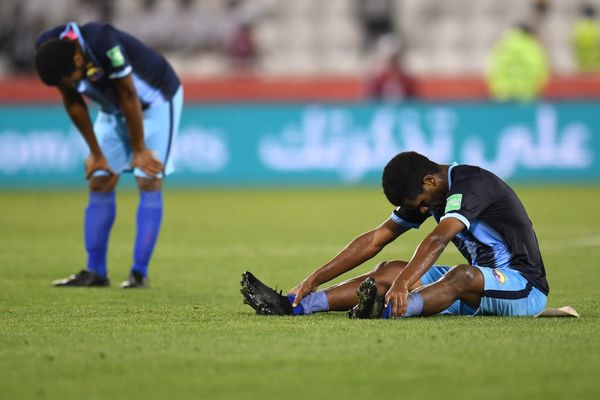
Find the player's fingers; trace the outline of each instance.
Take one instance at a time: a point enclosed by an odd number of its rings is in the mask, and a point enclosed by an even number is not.
[[[162,170],[163,169],[159,167],[151,164],[149,165],[147,165],[142,168],[141,168],[143,172],[154,177],[158,175]]]
[[[392,308],[391,313],[391,318],[395,319],[397,317],[398,309],[398,303],[395,298],[390,299],[390,300]]]
[[[406,304],[403,298],[401,298],[400,300],[399,298],[398,316],[403,316],[406,310]]]
[[[164,168],[162,163],[159,161],[158,161],[154,163],[153,162],[152,167],[156,174],[160,173]]]
[[[153,159],[152,161],[152,165],[157,167],[162,169],[163,165],[161,161],[157,159]]]
[[[296,295],[292,304],[293,307],[297,307],[300,302],[304,296],[304,294],[302,290],[300,290]]]

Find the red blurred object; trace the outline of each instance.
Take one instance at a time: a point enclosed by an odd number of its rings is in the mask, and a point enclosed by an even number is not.
[[[412,99],[417,95],[414,79],[405,72],[398,63],[390,62],[383,68],[378,71],[371,77],[367,83],[367,89],[369,97],[373,99],[389,101],[399,101]]]
[[[275,78],[230,77],[226,78],[196,79],[184,79],[184,89],[187,102],[297,102],[352,102],[365,101],[363,81],[356,77],[322,78]],[[484,80],[478,77],[422,77],[414,79],[415,100],[436,101],[488,101],[489,95]],[[43,85],[34,75],[27,77],[8,77],[0,80],[0,103],[9,104],[21,104],[60,103],[61,99],[57,90]],[[573,100],[600,99],[600,75],[584,75],[571,77],[554,76],[543,92],[542,98],[548,100]]]

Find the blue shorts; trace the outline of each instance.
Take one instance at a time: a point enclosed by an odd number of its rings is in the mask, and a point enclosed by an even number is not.
[[[169,101],[162,101],[154,103],[147,109],[143,111],[144,144],[147,149],[151,150],[164,166],[164,175],[160,173],[159,178],[169,174],[174,170],[171,154],[173,143],[177,135],[183,102],[183,89],[180,87],[173,98]],[[101,149],[108,162],[110,168],[117,174],[133,171],[135,176],[139,177],[150,178],[149,176],[137,168],[132,168],[132,155],[131,144],[126,121],[124,115],[107,113],[100,111],[94,125],[94,130]],[[109,174],[105,171],[97,171],[92,176],[104,176]]]
[[[448,315],[483,315],[506,316],[533,316],[543,311],[546,306],[547,296],[538,289],[532,286],[530,282],[517,271],[508,267],[495,269],[475,266],[482,272],[484,279],[484,289],[479,308],[474,308],[460,300],[455,301],[450,307],[439,314]],[[422,285],[428,285],[440,279],[451,268],[444,266],[434,266],[421,277]]]

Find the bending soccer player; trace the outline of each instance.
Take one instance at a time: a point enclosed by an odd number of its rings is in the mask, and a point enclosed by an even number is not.
[[[85,162],[85,172],[89,187],[89,204],[85,211],[85,247],[87,251],[87,268],[65,279],[55,281],[54,286],[108,286],[107,267],[107,253],[109,236],[115,216],[115,188],[122,173],[133,171],[140,191],[140,198],[137,214],[137,228],[132,267],[128,278],[120,286],[124,288],[139,288],[147,286],[147,270],[160,230],[163,208],[162,195],[163,177],[173,171],[170,151],[177,132],[183,101],[183,92],[179,79],[165,58],[135,38],[107,24],[91,23],[80,26],[74,22],[43,32],[36,41],[37,52],[35,62],[39,77],[47,85],[57,87],[61,94],[66,111],[88,145],[90,153]],[[93,125],[83,95],[99,103],[101,109]]]
[[[463,315],[533,316],[544,310],[549,290],[544,267],[535,233],[524,207],[513,190],[497,176],[482,168],[466,165],[440,165],[415,152],[405,152],[397,155],[385,166],[382,179],[383,190],[388,200],[397,207],[386,221],[376,228],[357,237],[336,256],[308,276],[285,296],[278,294],[247,271],[242,277],[242,292],[245,302],[254,308],[258,314],[276,315],[309,314],[317,312],[350,310],[350,318],[390,318],[434,315],[439,314]],[[387,245],[411,228],[417,228],[431,215],[439,224],[424,238],[409,261],[389,261],[380,263],[372,272],[319,291],[318,287],[372,258]],[[450,241],[454,243],[468,262],[452,267],[434,265]]]

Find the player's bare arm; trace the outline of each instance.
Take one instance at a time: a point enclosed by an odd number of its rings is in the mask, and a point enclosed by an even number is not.
[[[312,273],[298,285],[288,293],[296,295],[293,306],[296,306],[304,296],[316,290],[318,286],[329,281],[358,266],[376,255],[387,245],[409,229],[400,226],[390,219],[388,219],[378,227],[372,230],[362,234],[353,240],[338,254],[332,259]]]
[[[133,153],[133,166],[137,167],[149,175],[155,176],[161,172],[165,166],[153,155],[151,151],[144,146],[144,138],[142,112],[140,101],[132,79],[131,74],[121,78],[110,80],[118,96],[121,110],[126,119]]]
[[[107,161],[104,156],[96,139],[86,103],[82,96],[72,87],[62,86],[57,86],[62,96],[64,106],[69,116],[83,137],[88,146],[90,153],[85,162],[85,170],[86,178],[89,179],[93,173],[99,170],[103,170],[111,172]]]
[[[455,236],[465,228],[465,225],[457,219],[453,218],[446,218],[438,224],[434,230],[429,235],[423,239],[417,248],[413,256],[405,268],[394,281],[385,296],[385,304],[391,303],[391,314],[394,319],[399,315],[403,315],[406,311],[409,288],[416,282],[433,266],[448,244]]]

